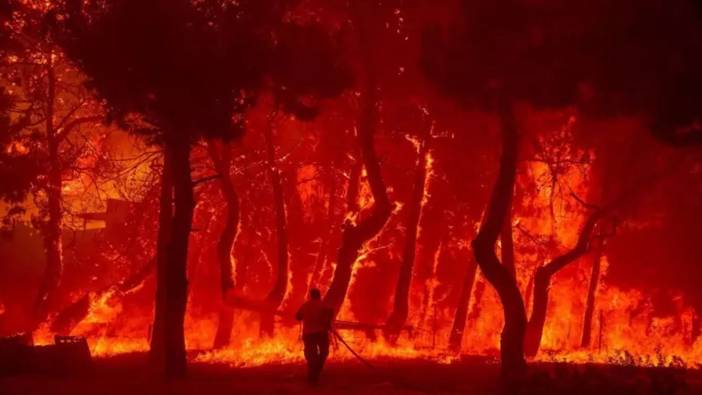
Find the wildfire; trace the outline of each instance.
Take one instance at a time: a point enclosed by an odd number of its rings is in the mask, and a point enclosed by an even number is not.
[[[646,294],[635,290],[622,290],[608,283],[606,256],[602,256],[602,270],[596,292],[590,348],[581,348],[580,341],[591,263],[587,258],[576,262],[562,274],[556,275],[550,289],[550,299],[541,347],[535,361],[591,362],[626,365],[696,367],[702,360],[702,340],[690,341],[695,312],[678,296],[676,314],[668,317],[657,317]],[[527,306],[531,307],[530,290],[534,269],[575,243],[587,209],[572,200],[571,195],[588,196],[591,168],[585,165],[560,168],[557,180],[549,163],[536,160],[527,162],[518,182],[518,188],[535,188],[536,194],[523,193],[523,200],[517,203],[513,219],[515,246],[532,246],[527,250],[517,249],[517,276]],[[431,274],[424,284],[428,291],[422,312],[413,311],[409,316],[414,333],[403,333],[396,342],[389,343],[381,336],[371,339],[362,331],[341,331],[341,335],[367,358],[425,358],[441,363],[451,363],[463,353],[496,357],[503,320],[500,302],[495,292],[480,275],[476,276],[469,306],[470,314],[466,327],[462,349],[459,354],[448,352],[447,342],[453,311],[440,302],[437,290],[441,283],[437,277],[444,250],[453,246],[442,242],[434,254]],[[281,320],[273,337],[259,337],[257,313],[243,311],[237,314],[233,340],[228,347],[215,350],[209,349],[217,327],[216,317],[191,311],[186,318],[187,346],[194,351],[192,361],[203,363],[220,363],[235,366],[255,366],[269,364],[298,363],[303,361],[298,328]],[[121,318],[125,310],[119,296],[111,291],[98,296],[92,295],[88,314],[70,334],[87,337],[93,354],[102,357],[125,353],[147,351],[150,316]],[[306,211],[311,211],[315,205],[327,208],[320,200],[324,187],[316,181],[318,170],[311,165],[300,169],[296,175],[299,193]],[[395,246],[383,243],[383,235],[363,245],[356,262],[349,287],[355,287],[358,268],[379,265],[375,252]],[[365,172],[361,176],[358,198],[359,210],[347,219],[353,220],[373,203]],[[428,149],[425,158],[427,181],[424,186],[423,201],[431,199],[430,188],[435,175],[433,150]],[[354,357],[338,344],[333,348],[332,359],[346,360]],[[38,344],[52,341],[48,328],[42,327],[36,334]],[[345,303],[339,316],[343,320],[356,320],[349,303]],[[419,153],[422,141],[409,138]],[[129,323],[115,328],[114,323],[125,319]],[[518,207],[530,207],[530,212],[519,211]],[[464,241],[458,248],[468,248]],[[396,206],[393,216],[400,213]]]

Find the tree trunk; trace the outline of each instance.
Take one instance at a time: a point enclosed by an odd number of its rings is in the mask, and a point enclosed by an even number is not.
[[[501,337],[501,375],[507,379],[520,377],[526,372],[526,363],[523,350],[526,325],[526,315],[523,300],[515,278],[511,273],[509,269],[502,265],[495,252],[496,241],[504,227],[513,193],[517,166],[519,139],[516,120],[510,103],[501,102],[499,110],[501,123],[502,149],[499,172],[488,209],[476,237],[472,243],[473,251],[477,262],[485,278],[496,290],[503,306],[505,322]]]
[[[46,187],[48,219],[43,230],[43,238],[46,257],[46,264],[43,277],[35,301],[33,309],[33,317],[30,330],[34,331],[47,317],[52,306],[55,302],[56,296],[62,277],[63,270],[62,249],[62,172],[59,154],[59,139],[54,130],[54,110],[56,95],[56,79],[53,62],[53,53],[50,51],[47,57],[47,103],[45,127],[48,150],[48,162],[49,167]]]
[[[315,246],[315,238],[310,236],[316,233],[311,224],[305,221],[305,209],[303,200],[298,188],[298,166],[287,166],[282,178],[283,184],[283,193],[286,198],[285,202],[288,238],[289,273],[288,288],[284,300],[284,305],[280,306],[279,310],[286,311],[290,317],[306,299],[310,274],[314,270],[315,262],[310,253]]]
[[[408,212],[406,220],[406,236],[401,265],[397,283],[395,290],[393,310],[387,322],[387,333],[391,338],[396,337],[400,330],[404,326],[408,316],[410,287],[415,260],[418,230],[423,204],[427,172],[427,157],[430,141],[430,129],[427,130],[419,148],[415,171],[414,183],[411,197],[408,204]]]
[[[326,267],[328,245],[332,239],[334,231],[333,226],[335,218],[337,185],[335,176],[331,174],[331,183],[329,191],[328,203],[327,220],[326,225],[329,229],[326,235],[322,239],[318,250],[318,254],[315,260],[315,265],[308,286],[308,290],[314,287],[319,289],[319,284],[325,265]]]
[[[226,204],[226,221],[220,234],[217,246],[217,256],[220,272],[220,288],[223,296],[235,286],[233,278],[233,261],[232,252],[239,229],[240,215],[239,200],[230,175],[231,156],[228,146],[209,141],[207,146],[214,165],[215,169],[220,176],[219,181],[221,192]],[[230,342],[233,323],[233,309],[222,302],[220,307],[218,325],[214,341],[213,348],[219,348],[226,347]]]
[[[536,270],[534,277],[533,296],[533,305],[531,315],[527,327],[527,333],[525,339],[525,352],[527,356],[531,357],[535,356],[539,349],[545,323],[548,304],[548,293],[550,285],[551,275],[542,266]]]
[[[564,254],[553,259],[553,260],[536,270],[534,278],[533,304],[532,311],[527,327],[525,342],[525,351],[527,356],[535,356],[539,349],[545,323],[548,303],[549,290],[551,279],[556,273],[571,263],[575,261],[587,252],[596,223],[604,216],[606,209],[598,209],[589,216],[580,232],[578,240],[575,246],[570,250]]]
[[[187,304],[188,285],[187,280],[187,252],[194,207],[193,187],[189,159],[189,143],[172,138],[166,141],[164,160],[164,180],[162,189],[158,244],[156,305],[150,353],[152,362],[157,370],[164,372],[166,377],[183,377],[186,373],[186,359],[184,329],[184,321]],[[173,205],[169,204],[172,195]]]
[[[358,29],[358,42],[362,57],[364,78],[362,83],[360,101],[360,115],[357,136],[361,156],[374,201],[370,214],[354,223],[347,220],[343,227],[341,242],[337,258],[337,264],[330,287],[324,298],[324,302],[338,314],[348,291],[353,266],[363,245],[378,235],[391,215],[392,207],[388,197],[379,162],[374,147],[374,139],[377,123],[377,85],[374,62],[370,45],[372,39],[364,16],[368,10],[362,9],[370,6],[367,2],[355,0],[352,4]]]
[[[361,174],[363,167],[363,161],[357,158],[353,164],[350,172],[345,194],[346,208],[347,206],[344,222],[341,227],[333,226],[330,233],[331,239],[337,243],[329,243],[327,250],[327,258],[328,262],[334,262],[338,256],[339,249],[342,244],[343,230],[348,218],[355,217],[358,213],[360,209],[358,200]],[[327,264],[325,269],[320,275],[319,284],[327,284],[327,291],[330,286],[335,272],[335,266]]]
[[[154,318],[151,330],[150,347],[150,361],[156,370],[162,370],[165,363],[165,332],[167,300],[167,274],[169,269],[168,260],[168,252],[171,241],[171,232],[173,216],[173,160],[171,150],[163,148],[163,170],[161,180],[161,191],[159,201],[159,225],[157,237],[156,258],[157,270]]]
[[[535,275],[533,273],[529,278],[529,280],[526,287],[524,295],[526,295],[525,299],[525,310],[528,312],[532,311],[531,310],[531,302],[532,298],[529,296],[533,294],[534,279]]]
[[[475,284],[475,299],[471,309],[466,320],[470,323],[475,321],[479,318],[481,313],[482,301],[484,294],[486,285],[484,281],[477,280]]]
[[[590,348],[592,337],[592,324],[595,307],[596,295],[598,287],[601,267],[602,251],[602,246],[598,246],[598,247],[593,255],[593,263],[585,309],[583,324],[581,343],[581,347],[586,348]]]
[[[516,278],[516,270],[513,235],[512,216],[513,195],[510,201],[505,223],[500,236],[501,244],[501,254],[502,264],[508,269],[512,276]]]
[[[276,279],[273,286],[266,299],[269,308],[261,313],[261,325],[260,330],[262,334],[272,336],[274,329],[274,314],[284,299],[287,289],[289,273],[288,272],[288,237],[285,204],[280,178],[280,174],[276,162],[272,131],[275,120],[275,112],[270,118],[269,126],[265,131],[265,136],[270,180],[272,185],[276,224],[277,252],[277,272]]]
[[[465,328],[470,300],[477,271],[477,263],[471,259],[468,266],[468,269],[466,273],[459,298],[449,339],[449,346],[452,351],[457,352],[461,350],[463,336]]]
[[[436,279],[437,269],[442,258],[444,242],[443,239],[448,237],[445,235],[440,235],[438,238],[438,244],[428,246],[433,249],[431,256],[431,265],[428,266],[428,270],[422,277],[423,283],[421,305],[421,312],[417,327],[426,327],[430,311],[434,306],[435,299]],[[432,322],[432,327],[435,325]]]

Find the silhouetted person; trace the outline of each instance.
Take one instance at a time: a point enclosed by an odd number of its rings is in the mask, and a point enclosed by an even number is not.
[[[303,330],[304,353],[308,367],[308,379],[309,383],[313,384],[317,383],[327,357],[329,352],[329,334],[333,317],[333,310],[321,301],[321,295],[318,289],[314,288],[309,291],[309,300],[301,306],[296,315],[297,320],[302,321]]]

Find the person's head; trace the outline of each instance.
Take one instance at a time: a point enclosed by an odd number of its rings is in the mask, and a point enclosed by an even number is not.
[[[321,298],[321,294],[320,290],[316,288],[312,288],[309,292],[309,298],[312,300],[320,300]]]

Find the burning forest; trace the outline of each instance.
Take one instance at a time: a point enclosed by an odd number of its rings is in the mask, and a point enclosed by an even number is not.
[[[330,393],[582,393],[691,394],[702,390],[702,272],[699,233],[702,221],[702,8],[694,0],[595,1],[517,0],[0,0],[0,370],[0,393],[60,393],[36,385],[48,376],[67,385],[94,374],[115,393],[161,393],[160,379],[218,378],[206,392],[303,393],[309,330],[304,306],[316,302],[331,315],[329,370],[321,373],[321,389]],[[132,388],[116,383],[134,374],[140,378]],[[104,393],[83,385],[70,393]],[[181,393],[203,393],[185,383]]]

